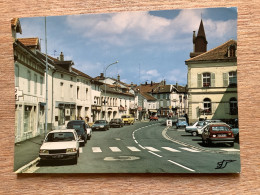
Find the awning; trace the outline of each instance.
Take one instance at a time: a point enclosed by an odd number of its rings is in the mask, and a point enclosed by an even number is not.
[[[157,110],[153,109],[148,110],[151,112],[157,112]]]

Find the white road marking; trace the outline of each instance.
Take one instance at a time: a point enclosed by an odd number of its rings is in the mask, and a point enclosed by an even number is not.
[[[152,147],[144,147],[147,149],[154,152],[160,152],[160,151]]]
[[[112,152],[121,152],[121,150],[117,147],[109,147]]]
[[[138,144],[139,143],[135,140],[133,141],[136,141],[134,142]]]
[[[138,148],[129,146],[127,148],[130,150],[135,152],[140,151]]]
[[[170,162],[176,165],[181,167],[190,171],[195,172],[195,170],[189,168],[182,165],[171,160],[167,160]]]
[[[173,152],[179,152],[181,151],[168,147],[162,147],[163,149]]]
[[[80,147],[79,149],[79,153],[83,153],[83,148]]]
[[[150,153],[159,157],[163,157],[151,151],[147,151]]]
[[[145,149],[142,145],[138,144],[140,148],[141,147],[143,149]]]
[[[222,149],[220,150],[227,151],[241,151],[238,149],[231,148],[229,149]]]
[[[198,150],[189,148],[181,147],[180,146],[181,149],[191,152],[201,152]]]
[[[92,151],[95,153],[99,153],[102,152],[101,148],[99,147],[92,147]]]

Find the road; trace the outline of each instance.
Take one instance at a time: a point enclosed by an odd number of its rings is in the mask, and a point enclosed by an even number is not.
[[[239,145],[237,144],[233,147],[226,145],[207,147],[203,147],[200,143],[200,137],[193,137],[181,130],[177,130],[173,127],[167,128],[164,121],[155,121],[153,122],[139,122],[129,126],[125,126],[121,128],[111,128],[107,131],[94,131],[91,140],[88,141],[85,147],[80,148],[80,156],[77,165],[73,165],[69,162],[53,162],[42,164],[41,162],[30,168],[27,172],[44,173],[236,173],[240,172],[240,162]]]

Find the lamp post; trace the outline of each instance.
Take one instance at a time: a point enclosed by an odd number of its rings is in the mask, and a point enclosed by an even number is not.
[[[105,86],[105,96],[104,100],[105,108],[105,121],[106,119],[106,72],[109,67],[113,65],[118,63],[120,61],[117,61],[113,63],[106,66],[106,68],[104,70]]]

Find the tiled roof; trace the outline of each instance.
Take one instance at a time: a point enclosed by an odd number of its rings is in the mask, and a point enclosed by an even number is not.
[[[217,47],[199,55],[195,57],[189,59],[185,61],[187,65],[188,62],[210,61],[212,61],[227,60],[236,61],[236,57],[228,57],[228,47],[231,45],[237,45],[237,41],[235,40],[230,40]]]
[[[19,19],[17,18],[13,18],[11,21],[11,25],[14,26],[16,26],[19,21]]]
[[[170,93],[171,91],[171,85],[163,85],[161,86],[160,86],[153,90],[152,93]]]
[[[174,86],[177,90],[178,92],[183,93],[187,93],[187,88],[183,86],[179,85],[176,86],[175,84]]]
[[[19,18],[13,18],[11,21],[11,27],[15,29],[17,33],[18,31],[21,35],[22,31],[22,30]]]
[[[93,78],[90,76],[74,68],[72,68],[72,72],[73,71],[79,75],[92,80]]]
[[[39,38],[19,38],[18,40],[26,46],[30,47],[33,46],[39,46]]]
[[[161,84],[159,83],[155,83],[151,84],[141,84],[141,85],[136,87],[136,89],[141,91],[142,92],[152,92],[152,90],[156,88]]]
[[[155,101],[158,100],[151,95],[146,92],[141,92],[141,95],[146,99],[149,101]]]
[[[124,95],[131,96],[132,96],[133,98],[134,94],[125,92],[122,92],[115,89],[117,88],[111,88],[110,85],[107,84],[106,87],[106,93],[111,93]],[[102,85],[101,88],[103,91],[104,93],[105,89],[105,85]]]

